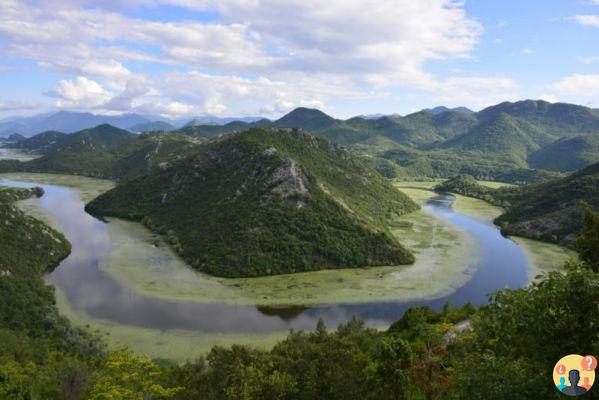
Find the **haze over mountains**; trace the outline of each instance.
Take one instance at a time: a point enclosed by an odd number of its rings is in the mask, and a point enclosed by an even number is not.
[[[157,116],[128,113],[120,115],[104,115],[80,112],[61,111],[53,113],[45,113],[27,117],[8,117],[0,120],[0,137],[6,137],[16,133],[29,137],[48,130],[53,130],[65,133],[71,133],[103,124],[109,124],[122,129],[128,129],[135,132],[156,131],[167,131],[179,128],[186,124],[223,124],[238,120],[246,122],[252,122],[262,118],[259,117],[224,118],[209,116],[204,116],[192,118],[170,119]]]

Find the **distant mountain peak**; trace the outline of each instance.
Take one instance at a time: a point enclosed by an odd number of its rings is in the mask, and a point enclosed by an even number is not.
[[[276,126],[296,128],[313,129],[323,129],[335,123],[336,119],[317,109],[302,107],[298,107],[274,122]]]
[[[472,110],[466,107],[461,107],[449,108],[445,106],[436,106],[438,107],[423,109],[422,112],[432,113],[430,114],[437,115],[446,112],[450,111],[455,112],[459,112],[467,114],[472,114],[476,113]]]

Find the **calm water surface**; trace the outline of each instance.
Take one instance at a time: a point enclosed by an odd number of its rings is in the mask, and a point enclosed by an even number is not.
[[[72,253],[49,276],[50,281],[62,291],[73,308],[84,312],[91,316],[126,325],[159,329],[181,329],[208,332],[239,333],[263,333],[292,329],[313,329],[321,316],[329,327],[335,327],[355,315],[371,326],[387,325],[399,318],[409,307],[427,305],[434,309],[441,309],[446,302],[456,305],[462,305],[468,302],[478,305],[487,303],[489,293],[505,287],[517,289],[528,284],[525,253],[518,244],[502,236],[497,228],[490,224],[477,221],[452,210],[453,197],[442,195],[434,198],[425,206],[427,210],[451,222],[475,238],[483,250],[481,257],[477,264],[464,267],[476,269],[472,279],[450,295],[432,300],[401,302],[381,302],[352,304],[342,303],[308,307],[269,308],[227,304],[171,301],[138,294],[122,286],[99,269],[100,260],[109,252],[111,239],[105,223],[94,218],[84,211],[84,205],[73,190],[65,187],[0,180],[0,185],[23,187],[39,186],[45,188],[45,195],[38,200],[40,205],[57,218],[60,228],[72,245]]]

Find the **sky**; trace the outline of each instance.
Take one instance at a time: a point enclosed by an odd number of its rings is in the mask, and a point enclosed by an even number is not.
[[[177,118],[205,115],[278,117],[299,106],[318,108],[338,118],[367,114],[405,114],[436,105],[465,106],[477,110],[497,103],[531,98],[574,103],[599,108],[599,0],[367,0],[103,0],[0,0],[0,118],[61,110],[86,111],[98,114],[142,113]]]

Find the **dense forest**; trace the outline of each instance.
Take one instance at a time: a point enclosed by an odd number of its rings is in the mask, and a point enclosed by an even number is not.
[[[11,276],[27,276],[31,274],[41,274],[50,270],[57,266],[70,252],[70,245],[63,235],[40,221],[26,214],[13,204],[16,202],[34,196],[41,197],[44,192],[42,188],[23,189],[0,187],[0,275]]]
[[[543,276],[529,287],[517,290],[503,290],[493,294],[488,305],[476,310],[472,305],[454,309],[448,305],[439,313],[424,307],[409,309],[402,318],[383,331],[366,328],[361,321],[354,319],[330,331],[320,321],[313,332],[290,332],[287,338],[267,351],[244,346],[215,347],[203,358],[179,365],[134,354],[125,348],[107,351],[100,340],[89,333],[72,327],[66,320],[58,315],[51,288],[45,286],[41,278],[42,271],[19,265],[25,269],[0,277],[0,398],[5,399],[324,399],[467,399],[561,398],[553,384],[551,373],[556,360],[569,353],[599,354],[599,339],[596,328],[599,323],[599,214],[586,207],[583,234],[574,242],[580,257],[568,263],[563,272],[553,272]],[[598,398],[595,390],[589,398]]]
[[[345,149],[301,130],[254,128],[248,131],[231,135],[205,146],[188,157],[122,183],[92,201],[85,209],[93,215],[118,217],[142,222],[154,231],[167,235],[174,249],[190,264],[204,272],[228,277],[269,275],[332,268],[406,264],[414,261],[414,257],[388,230],[388,220],[393,215],[401,215],[415,210],[419,207],[408,197],[396,189],[385,179]]]

